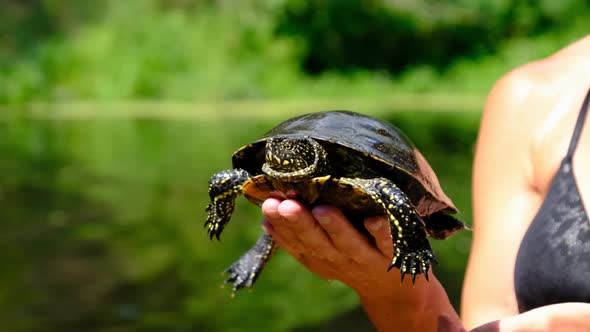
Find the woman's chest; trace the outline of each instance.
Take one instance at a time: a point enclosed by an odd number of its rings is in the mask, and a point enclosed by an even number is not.
[[[561,112],[557,115],[549,115],[544,126],[545,130],[540,132],[538,142],[533,155],[533,185],[543,202],[550,191],[571,191],[573,195],[577,195],[586,211],[589,211],[586,207],[590,206],[590,128],[589,121],[579,117],[579,108],[577,111]],[[567,157],[571,157],[571,161],[565,167],[562,163]],[[578,125],[580,127],[578,136],[574,134]],[[570,180],[574,184],[569,184]]]

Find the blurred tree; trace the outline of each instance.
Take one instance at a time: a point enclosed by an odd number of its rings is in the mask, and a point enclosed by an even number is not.
[[[3,0],[0,5],[2,9],[0,13],[0,60],[9,56],[22,56],[39,45],[41,41],[51,37],[55,37],[72,32],[84,21],[100,16],[104,7],[102,1],[84,2],[72,0]]]
[[[355,0],[329,1],[290,1],[287,5],[277,27],[277,34],[298,37],[303,40],[305,47],[302,51],[303,66],[307,72],[316,73],[332,68],[337,68],[346,70],[363,68],[374,69],[386,68],[396,70],[413,61],[419,51],[414,41],[418,39],[419,23],[414,15],[398,8],[387,8],[383,2],[378,0],[360,1]]]
[[[490,1],[479,0],[475,1],[433,1],[429,0],[411,1],[363,0],[288,0],[278,20],[276,35],[298,39],[303,46],[300,56],[301,65],[306,72],[313,74],[328,70],[348,71],[361,68],[398,72],[418,64],[431,64],[441,71],[460,57],[472,57],[493,53],[499,45],[499,41],[510,38],[536,35],[550,30],[580,14],[589,12],[589,2],[585,0],[571,0],[558,3],[544,0],[509,1],[500,0]]]

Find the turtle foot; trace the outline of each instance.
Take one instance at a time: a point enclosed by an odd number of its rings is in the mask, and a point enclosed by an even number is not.
[[[433,264],[437,263],[436,257],[430,248],[426,249],[421,249],[413,251],[409,251],[395,250],[394,256],[388,270],[394,267],[399,268],[401,276],[402,283],[406,274],[410,274],[412,278],[412,284],[415,284],[416,275],[423,274],[425,278],[428,282],[428,273],[432,265]]]
[[[240,289],[246,287],[251,288],[260,274],[263,268],[274,252],[276,247],[274,242],[270,236],[265,233],[257,240],[256,244],[229,267],[224,272],[230,276],[224,282],[233,284],[232,291],[234,293]]]
[[[230,275],[224,282],[233,284],[232,293],[234,293],[239,290],[245,287],[251,288],[256,280],[259,274],[259,269],[253,268],[249,268],[243,263],[241,258],[225,270],[225,273]]]
[[[230,219],[234,209],[236,199],[242,192],[242,187],[249,179],[249,175],[245,170],[239,169],[231,169],[214,174],[209,181],[208,191],[211,200],[206,209],[208,215],[205,223],[208,233],[209,238],[217,237],[218,241],[220,235]]]
[[[220,235],[222,232],[225,226],[229,221],[233,210],[233,201],[228,202],[219,202],[211,203],[207,206],[206,211],[208,214],[205,224],[209,238],[211,239],[214,237],[218,240],[220,239]]]

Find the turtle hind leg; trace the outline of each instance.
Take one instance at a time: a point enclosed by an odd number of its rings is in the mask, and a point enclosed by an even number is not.
[[[224,272],[230,275],[225,282],[233,284],[232,292],[234,293],[238,290],[244,287],[252,287],[266,264],[270,259],[276,250],[276,244],[269,234],[263,233],[258,239],[255,245],[250,249],[228,268]]]
[[[363,190],[382,208],[389,221],[394,250],[392,260],[388,270],[394,267],[400,269],[402,282],[406,274],[411,274],[413,284],[417,275],[422,273],[428,281],[428,272],[432,264],[437,261],[428,240],[424,222],[405,193],[390,180],[384,178],[364,179],[341,178],[340,181],[347,183]]]
[[[230,219],[235,206],[235,200],[242,192],[242,187],[250,178],[249,174],[244,170],[240,169],[231,169],[214,174],[209,181],[208,191],[211,201],[206,210],[208,214],[205,224],[208,230],[208,234],[211,239],[214,235],[219,241],[219,236]]]

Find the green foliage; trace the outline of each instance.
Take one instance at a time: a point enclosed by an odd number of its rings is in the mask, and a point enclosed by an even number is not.
[[[294,259],[281,252],[272,260],[252,292],[244,291],[231,298],[229,287],[221,288],[223,278],[219,273],[254,243],[260,231],[260,210],[240,198],[232,222],[224,232],[221,242],[210,241],[203,226],[207,201],[207,181],[213,173],[230,167],[230,154],[239,146],[253,139],[280,120],[277,115],[262,120],[246,122],[236,117],[200,118],[196,121],[154,120],[143,118],[106,119],[101,117],[66,120],[37,120],[20,116],[0,121],[0,218],[3,222],[0,258],[4,264],[0,276],[0,317],[4,329],[12,331],[122,331],[131,330],[214,331],[272,331],[309,330],[318,325],[318,330],[331,331],[323,323],[339,314],[354,320],[349,327],[367,326],[367,321],[360,311],[352,319],[345,314],[359,304],[355,294],[338,282],[327,283],[303,269]],[[478,117],[477,113],[393,112],[384,107],[379,111],[403,129],[415,142],[437,172],[444,188],[462,211],[460,217],[469,222],[469,172]],[[437,272],[450,289],[453,300],[457,300],[460,283],[456,276],[462,275],[470,234],[465,232],[446,241],[433,241],[440,261]]]
[[[0,16],[0,53],[0,103],[20,103],[34,101],[94,100],[105,101],[136,99],[209,100],[228,100],[262,98],[290,98],[356,95],[374,98],[401,91],[420,92],[448,92],[485,94],[497,78],[517,65],[542,57],[587,33],[586,24],[589,15],[587,5],[580,0],[511,2],[505,1],[423,1],[391,3],[379,0],[312,1],[254,0],[235,2],[203,0],[149,0],[84,2],[68,1],[11,1]],[[346,68],[345,72],[329,71],[310,77],[301,71],[302,63],[316,72],[332,68]],[[387,72],[387,67],[404,71],[394,74]]]
[[[2,11],[0,11],[0,60],[4,61],[30,54],[34,52],[39,43],[53,36],[61,36],[77,28],[83,21],[91,19],[99,15],[103,8],[101,2],[93,2],[90,6],[84,2],[68,0],[64,1],[40,0],[25,1],[13,0],[4,0],[2,4]]]
[[[415,43],[418,38],[418,22],[415,17],[395,8],[389,10],[382,1],[368,1],[347,0],[343,1],[288,1],[277,27],[278,34],[298,38],[303,46],[300,57],[306,72],[316,73],[335,68],[352,70],[357,69],[387,69],[398,70],[404,67],[419,55],[420,46]]]
[[[535,36],[581,16],[590,14],[590,9],[584,0],[561,2],[537,0],[527,1],[426,1],[396,2],[381,0],[315,0],[311,1],[289,0],[281,14],[277,28],[279,34],[297,38],[303,46],[300,62],[307,72],[316,73],[331,70],[377,69],[398,72],[415,65],[426,64],[440,70],[445,69],[459,57],[475,57],[496,52],[502,40]]]
[[[242,98],[261,96],[260,89],[279,91],[284,84],[298,75],[290,64],[290,50],[287,43],[272,40],[272,6],[250,2],[227,6],[200,5],[190,11],[183,8],[158,6],[156,2],[121,1],[109,1],[102,19],[85,22],[67,37],[55,36],[43,40],[30,56],[24,58],[10,57],[0,71],[0,85],[5,86],[0,92],[0,100],[6,101],[84,99],[112,100],[129,98],[152,99],[164,97],[178,99]]]

